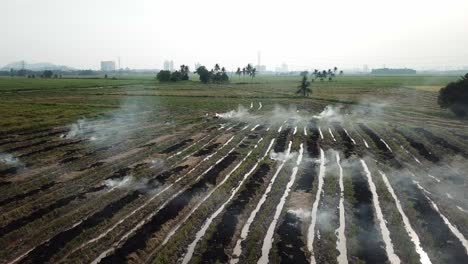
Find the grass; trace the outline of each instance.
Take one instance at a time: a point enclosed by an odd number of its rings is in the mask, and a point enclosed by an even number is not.
[[[254,79],[233,77],[230,84],[218,85],[212,84],[204,85],[197,81],[194,75],[191,81],[176,83],[160,83],[147,77],[132,76],[132,78],[115,80],[109,79],[88,79],[84,78],[72,79],[56,79],[0,78],[0,133],[5,133],[31,129],[39,129],[45,127],[66,125],[80,118],[92,118],[114,111],[127,101],[141,101],[140,105],[148,102],[152,108],[162,105],[175,113],[189,111],[194,108],[202,112],[209,112],[235,108],[239,104],[249,105],[251,101],[268,101],[273,103],[265,106],[271,108],[274,103],[287,105],[291,104],[301,107],[310,107],[312,102],[322,105],[335,103],[354,104],[366,101],[377,102],[384,98],[392,102],[384,106],[404,114],[437,115],[450,118],[451,114],[439,109],[436,103],[436,88],[456,79],[456,76],[343,76],[332,82],[321,82],[317,81],[312,83],[313,95],[309,98],[298,97],[294,92],[299,81],[298,76],[260,76]]]

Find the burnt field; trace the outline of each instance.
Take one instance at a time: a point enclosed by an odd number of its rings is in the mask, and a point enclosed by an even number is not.
[[[417,263],[468,263],[467,141],[468,121],[455,118],[433,107],[436,96],[430,92],[400,88],[405,82],[414,85],[422,80],[362,79],[347,77],[334,83],[323,83],[310,99],[285,96],[285,86],[294,87],[296,79],[260,77],[258,83],[205,86],[189,81],[178,84],[155,84],[146,80],[78,90],[65,87],[28,91],[0,90],[2,122],[0,133],[0,263]],[[361,100],[376,94],[395,103],[390,107],[385,104],[360,104]],[[411,95],[420,98],[416,107],[406,99]]]

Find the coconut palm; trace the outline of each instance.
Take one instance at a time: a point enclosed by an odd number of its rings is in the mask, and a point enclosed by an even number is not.
[[[303,76],[301,83],[298,87],[300,89],[297,92],[297,94],[300,94],[305,97],[308,96],[309,96],[310,93],[312,93],[312,91],[309,87],[311,82],[307,81],[307,76]]]

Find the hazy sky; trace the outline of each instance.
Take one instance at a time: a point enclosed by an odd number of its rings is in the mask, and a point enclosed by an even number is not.
[[[310,1],[290,0],[285,1],[225,0],[180,0],[176,1],[140,0],[0,0],[0,67],[12,61],[25,60],[30,63],[39,62],[49,62],[80,68],[98,69],[100,60],[116,60],[120,55],[123,67],[138,68],[161,68],[164,59],[172,59],[176,65],[187,63],[193,68],[195,62],[210,65],[218,62],[230,69],[251,62],[256,64],[258,50],[262,52],[262,63],[271,69],[285,62],[293,69],[336,66],[344,68],[361,67],[366,63],[371,67],[410,67],[423,68],[468,66],[468,0],[356,0]]]

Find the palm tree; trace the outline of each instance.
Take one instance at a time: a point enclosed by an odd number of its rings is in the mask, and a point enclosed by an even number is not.
[[[240,76],[242,73],[241,69],[239,68],[241,67],[238,67],[236,73],[236,75],[238,75],[240,79]]]
[[[309,87],[311,82],[307,81],[307,76],[303,76],[301,83],[298,87],[300,89],[297,92],[297,94],[302,94],[303,97],[309,96],[310,93],[312,93],[312,91]]]
[[[253,68],[251,71],[251,78],[253,79],[255,77],[256,73],[256,68]]]
[[[220,68],[219,64],[216,63],[214,69],[215,73],[216,72],[220,71]]]

